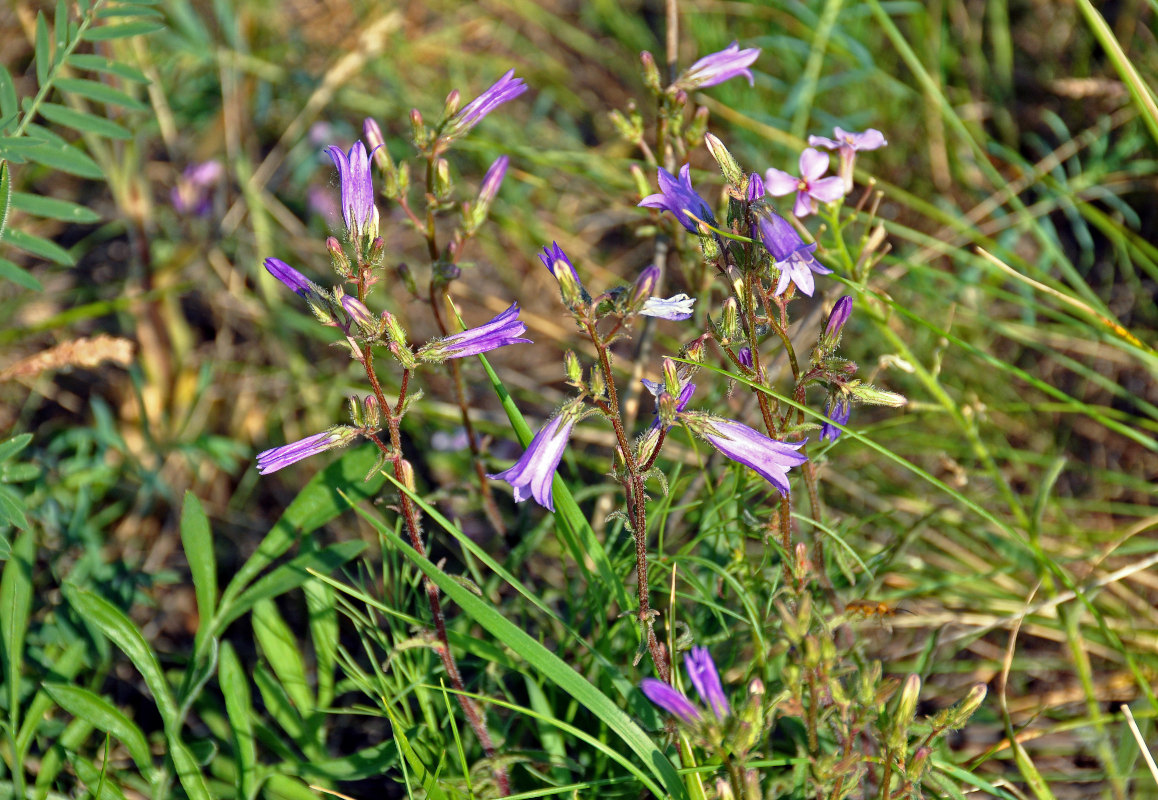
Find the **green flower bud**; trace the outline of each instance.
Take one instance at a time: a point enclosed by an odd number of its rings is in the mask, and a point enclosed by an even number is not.
[[[564,355],[565,369],[567,377],[569,383],[576,386],[581,386],[582,382],[582,367],[575,352],[571,350],[567,350]]]
[[[900,407],[906,405],[908,401],[905,397],[899,394],[879,389],[871,385],[857,381],[853,381],[846,384],[846,391],[862,403],[873,405],[880,405],[892,407]]]
[[[743,189],[742,184],[746,181],[746,177],[740,166],[721,140],[711,133],[706,133],[704,139],[708,150],[719,166],[726,181],[738,190]]]

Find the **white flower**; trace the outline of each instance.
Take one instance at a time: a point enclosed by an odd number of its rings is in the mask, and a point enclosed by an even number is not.
[[[677,321],[689,319],[693,313],[693,307],[695,300],[683,292],[666,299],[651,296],[645,303],[640,312],[644,315]]]

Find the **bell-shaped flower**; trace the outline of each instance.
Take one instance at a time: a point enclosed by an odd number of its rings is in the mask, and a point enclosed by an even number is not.
[[[542,506],[553,512],[552,483],[570,436],[571,431],[578,417],[578,403],[570,403],[538,431],[519,460],[510,468],[500,473],[487,475],[489,478],[507,481],[512,487],[515,502],[521,502],[529,496]]]
[[[443,130],[443,139],[450,140],[463,136],[494,109],[522,94],[527,88],[523,80],[514,76],[514,69],[511,69],[481,94],[454,114],[447,122]]]
[[[796,195],[793,212],[798,218],[817,212],[817,202],[834,202],[844,196],[845,188],[843,180],[837,176],[826,178],[822,177],[828,168],[830,160],[829,156],[813,148],[806,148],[801,154],[799,160],[800,177],[798,178],[784,171],[773,168],[766,170],[764,181],[766,194],[776,197],[784,196],[795,191]]]
[[[341,188],[341,198],[343,218],[349,235],[353,238],[364,236],[377,236],[378,214],[374,201],[374,191],[371,178],[370,157],[360,139],[352,145],[347,154],[336,146],[328,146],[327,151],[339,172]]]
[[[731,709],[723,691],[718,671],[706,647],[693,647],[685,657],[685,668],[701,702],[709,708],[718,721],[722,722],[730,715]],[[648,699],[665,711],[674,715],[688,725],[697,725],[704,719],[699,708],[684,695],[664,682],[651,678],[646,678],[640,683],[640,688]]]
[[[698,233],[698,226],[694,219],[683,212],[688,211],[698,219],[715,224],[715,219],[710,209],[703,199],[695,192],[690,179],[690,164],[685,164],[680,170],[678,179],[661,167],[658,171],[658,184],[661,192],[645,197],[638,205],[644,207],[657,208],[671,212],[676,218],[689,232]]]
[[[269,474],[311,456],[348,444],[357,437],[359,431],[347,426],[335,425],[327,430],[292,443],[264,451],[257,456],[258,474]]]
[[[427,344],[420,349],[417,354],[420,359],[428,362],[439,363],[448,359],[466,357],[481,354],[510,344],[521,343],[531,343],[530,339],[520,338],[526,329],[525,324],[518,320],[519,307],[517,302],[485,324]]]
[[[802,465],[807,461],[807,457],[796,453],[806,442],[789,443],[775,440],[743,424],[736,421],[690,412],[682,417],[692,430],[707,441],[725,456],[754,470],[779,490],[782,495],[787,495],[789,491],[787,473],[790,468]]]
[[[550,248],[543,246],[544,253],[538,256],[542,262],[557,280],[565,303],[573,309],[590,299],[580,281],[577,272],[569,259],[555,241]]]
[[[645,301],[639,313],[643,315],[676,321],[686,320],[692,317],[695,300],[684,293],[680,293],[669,298],[650,297]]]
[[[761,238],[781,273],[775,292],[777,296],[783,294],[790,282],[795,284],[802,293],[811,297],[815,288],[813,273],[824,275],[831,274],[832,270],[820,264],[812,254],[816,247],[815,242],[805,244],[796,230],[787,220],[771,212],[759,216],[758,224]]]
[[[710,87],[739,76],[746,77],[750,85],[754,85],[753,74],[749,68],[757,59],[761,53],[760,48],[740,49],[737,42],[733,42],[728,48],[701,58],[694,63],[678,77],[673,86],[676,90],[689,91]]]
[[[280,259],[269,257],[264,260],[263,265],[271,274],[294,292],[303,298],[307,298],[316,293],[316,286],[301,273]]]

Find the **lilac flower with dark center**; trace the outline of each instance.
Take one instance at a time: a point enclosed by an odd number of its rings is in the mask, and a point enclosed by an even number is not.
[[[542,427],[536,434],[521,457],[514,466],[500,473],[487,475],[493,479],[504,480],[512,486],[515,502],[521,502],[530,496],[539,504],[553,512],[552,482],[566,446],[576,418],[573,408],[566,407]]]
[[[685,657],[685,668],[694,687],[702,700],[713,712],[721,722],[730,712],[730,707],[724,694],[717,669],[706,647],[693,647]]]
[[[826,178],[821,177],[827,171],[830,159],[828,155],[812,148],[807,148],[801,153],[799,161],[800,179],[779,169],[769,168],[765,174],[765,189],[768,194],[775,197],[783,196],[796,191],[796,196],[793,212],[798,218],[817,212],[817,202],[833,202],[841,198],[845,192],[844,180],[837,176]]]
[[[695,725],[702,719],[698,709],[690,700],[677,690],[662,681],[652,678],[646,678],[641,681],[640,688],[647,698],[661,709],[677,717],[687,725]]]
[[[369,228],[376,228],[378,214],[374,202],[374,195],[370,167],[370,157],[360,139],[352,145],[348,153],[344,153],[338,146],[328,146],[327,151],[339,172],[341,186],[342,212],[346,227],[351,236],[359,236],[367,232]]]
[[[461,358],[481,354],[511,344],[532,342],[519,336],[527,330],[525,324],[518,320],[519,307],[517,302],[485,324],[428,344],[419,350],[417,355],[424,360],[437,363],[452,358]]]
[[[465,134],[482,120],[486,115],[499,106],[521,95],[527,88],[522,79],[514,78],[514,69],[511,69],[490,87],[452,116],[447,122],[443,130],[443,136],[449,139],[457,138]]]
[[[680,75],[673,85],[676,90],[690,91],[710,87],[739,76],[746,77],[750,85],[754,85],[754,77],[749,67],[756,61],[761,52],[759,48],[740,49],[736,41],[727,48],[699,59]]]
[[[263,263],[266,269],[276,278],[301,297],[306,298],[315,292],[315,287],[305,276],[284,262],[276,258],[270,257],[265,259]]]
[[[292,443],[264,451],[257,456],[258,472],[263,475],[271,473],[311,456],[348,444],[359,434],[351,427],[336,425],[327,430]]]
[[[692,317],[695,300],[684,293],[680,293],[669,298],[652,297],[647,300],[640,311],[643,315],[676,321],[686,320]]]
[[[637,205],[644,207],[657,208],[671,212],[689,232],[698,233],[697,223],[684,212],[688,211],[696,217],[714,225],[715,220],[709,207],[695,191],[690,181],[690,164],[685,164],[680,170],[678,179],[661,167],[658,171],[658,181],[660,192],[646,197]]]
[[[831,274],[832,270],[820,264],[813,255],[817,243],[805,244],[796,230],[788,221],[770,211],[767,215],[761,215],[758,222],[761,238],[780,271],[780,278],[775,291],[776,296],[784,293],[791,281],[804,295],[812,296],[815,286],[812,273],[824,275]]]
[[[832,421],[842,425],[847,425],[851,412],[851,400],[842,394],[835,397],[830,397],[825,407],[825,413]],[[826,420],[821,427],[820,439],[835,442],[842,434],[842,430]]]
[[[803,446],[805,442],[791,443],[774,440],[739,422],[720,418],[707,418],[708,425],[698,432],[713,446],[728,458],[754,470],[777,488],[783,496],[789,493],[787,471],[792,467],[799,466],[807,462],[807,457],[794,452]]]

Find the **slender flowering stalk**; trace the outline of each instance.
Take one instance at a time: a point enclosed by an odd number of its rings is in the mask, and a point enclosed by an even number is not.
[[[518,303],[514,303],[505,310],[484,325],[466,330],[446,338],[429,343],[419,350],[417,355],[425,361],[437,363],[447,359],[460,358],[481,354],[508,345],[518,343],[531,343],[530,339],[520,338],[526,329],[525,324],[518,320],[519,308]]]
[[[809,459],[797,452],[806,442],[792,443],[777,441],[739,422],[692,412],[683,414],[682,420],[696,433],[707,441],[725,456],[754,470],[779,490],[782,496],[787,496],[790,491],[786,473],[790,468],[803,465]]]
[[[487,475],[488,477],[508,482],[512,487],[515,502],[521,502],[530,496],[542,506],[553,512],[552,482],[557,468],[560,463],[576,418],[574,405],[565,408],[538,431],[523,454],[514,466],[500,473]]]
[[[640,311],[642,315],[677,321],[685,320],[692,317],[695,299],[690,297],[685,293],[681,293],[668,298],[652,297],[647,300]]]
[[[258,473],[263,475],[271,473],[302,460],[321,453],[350,443],[359,434],[356,430],[347,426],[336,425],[323,432],[305,438],[292,443],[264,451],[257,456]]]
[[[348,153],[344,153],[338,146],[330,146],[326,149],[340,174],[342,211],[345,224],[350,236],[356,238],[364,235],[373,236],[377,234],[378,220],[378,213],[374,203],[374,191],[372,183],[370,167],[370,157],[360,139],[352,145]]]
[[[661,167],[657,178],[660,192],[643,198],[638,206],[666,210],[673,214],[683,227],[694,234],[699,232],[698,225],[685,211],[689,212],[699,219],[715,224],[715,218],[705,201],[695,192],[690,179],[690,164],[686,164],[680,169],[678,179]]]
[[[444,140],[448,141],[463,136],[495,108],[521,95],[527,88],[522,79],[514,77],[514,69],[511,69],[490,87],[447,120],[442,135]]]
[[[774,294],[781,295],[787,289],[789,282],[794,283],[801,292],[808,296],[812,296],[815,287],[813,273],[824,275],[831,274],[832,270],[820,264],[813,255],[817,243],[805,244],[793,226],[786,220],[772,212],[760,216],[758,223],[761,238],[780,271],[780,278]]]
[[[750,85],[754,85],[754,77],[749,67],[756,61],[761,52],[759,48],[753,48],[741,50],[737,42],[733,42],[728,48],[701,58],[679,76],[673,85],[675,90],[690,91],[710,87],[739,76],[746,77]]]
[[[800,154],[799,167],[801,177],[797,178],[786,172],[771,167],[765,172],[765,193],[775,197],[784,196],[795,191],[796,195],[793,213],[800,218],[817,211],[817,202],[835,202],[845,194],[844,180],[837,176],[822,178],[828,168],[830,160],[829,156],[813,148],[807,148]]]

